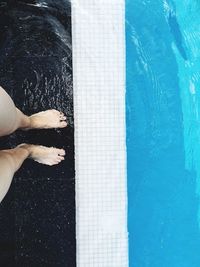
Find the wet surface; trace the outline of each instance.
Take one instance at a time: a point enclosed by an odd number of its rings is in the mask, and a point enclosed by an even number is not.
[[[10,95],[18,108],[28,115],[43,110],[54,108],[62,111],[67,115],[69,126],[61,130],[34,130],[26,132],[18,131],[10,136],[0,139],[0,148],[10,148],[24,142],[62,148],[66,149],[66,160],[57,166],[49,167],[27,160],[21,169],[17,172],[7,195],[0,205],[0,265],[5,266],[29,267],[42,266],[54,267],[61,266],[75,266],[75,184],[74,157],[74,135],[73,112],[72,67],[71,32],[71,11],[68,0],[53,1],[1,1],[0,6],[0,84]]]

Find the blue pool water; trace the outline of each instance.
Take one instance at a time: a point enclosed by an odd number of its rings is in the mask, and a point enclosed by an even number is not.
[[[200,261],[200,132],[200,27],[200,2],[196,0],[126,0],[126,34],[127,90],[126,95],[127,117],[127,153],[128,175],[128,218],[129,240],[129,261],[131,267],[200,267]]]

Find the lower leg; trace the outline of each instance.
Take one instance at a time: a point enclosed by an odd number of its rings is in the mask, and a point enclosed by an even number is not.
[[[65,151],[62,149],[56,149],[58,148],[40,146],[36,145],[23,144],[13,149],[5,150],[0,151],[0,203],[8,191],[15,173],[21,166],[25,159],[30,158],[40,163],[52,166],[53,165],[60,163],[64,159]]]
[[[17,107],[16,110],[17,114],[16,118],[17,116],[16,123],[16,129],[21,128],[26,128],[30,127],[31,123],[30,117],[21,112]]]
[[[29,152],[26,149],[22,148],[17,148],[13,149],[0,151],[0,202],[1,202],[7,193],[10,187],[14,174],[21,166],[25,159],[29,156]]]
[[[8,135],[14,132],[15,130],[20,129],[40,129],[59,128],[63,128],[67,126],[66,118],[64,114],[63,113],[53,109],[44,111],[34,114],[33,115],[29,117],[24,114],[17,108],[16,108],[14,103],[10,97],[2,87],[0,87],[0,136],[3,136]]]

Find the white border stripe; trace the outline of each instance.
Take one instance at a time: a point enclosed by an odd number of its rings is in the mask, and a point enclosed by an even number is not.
[[[125,130],[125,62],[124,1],[120,0],[73,0],[72,4],[73,50],[74,92],[75,132],[76,168],[77,238],[77,267],[128,267],[127,222],[127,204],[126,171]]]

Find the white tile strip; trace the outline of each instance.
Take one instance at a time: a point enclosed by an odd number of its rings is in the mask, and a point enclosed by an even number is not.
[[[72,4],[73,50],[74,92],[75,130],[76,176],[77,251],[77,267],[128,267],[127,221],[127,203],[126,170],[125,129],[125,60],[124,1],[120,0],[73,0]]]

